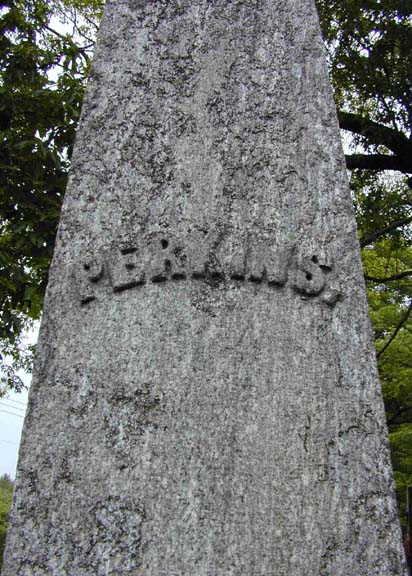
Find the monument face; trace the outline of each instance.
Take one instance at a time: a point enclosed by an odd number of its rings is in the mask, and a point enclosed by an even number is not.
[[[370,331],[356,228],[314,2],[310,0],[110,0],[107,4],[81,124],[53,262],[21,452],[16,491],[3,576],[405,576],[390,465],[385,420]]]

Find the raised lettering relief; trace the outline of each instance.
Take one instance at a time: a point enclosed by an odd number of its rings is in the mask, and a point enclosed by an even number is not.
[[[153,282],[163,282],[169,279],[176,280],[186,279],[187,275],[187,258],[182,247],[175,242],[163,236],[153,238],[148,244],[146,252],[146,266],[148,273],[148,278]]]
[[[258,244],[252,244],[249,250],[247,266],[247,279],[253,282],[258,282],[267,281],[269,285],[285,286],[288,276],[288,268],[291,262],[292,256],[292,249],[286,249],[280,250],[275,247],[262,243]]]
[[[108,268],[111,284],[114,291],[118,292],[136,287],[144,283],[145,279],[145,272],[144,263],[142,255],[137,248],[129,246],[122,246],[118,252],[112,255],[108,261]]]
[[[213,285],[229,281],[238,283],[265,284],[279,289],[289,287],[304,299],[319,297],[322,302],[333,307],[341,297],[341,293],[337,286],[332,262],[321,250],[316,254],[308,255],[291,246],[281,248],[267,243],[249,241],[247,247],[231,238],[223,240],[215,245],[208,246],[194,242],[188,246],[163,234],[156,234],[143,240],[121,243],[108,253],[95,255],[77,264],[75,272],[81,304],[85,305],[95,300],[99,283],[104,279],[108,288],[117,293],[136,288],[145,284],[161,284],[166,282],[187,281],[203,281]]]
[[[292,286],[299,292],[308,296],[318,296],[323,290],[326,283],[326,277],[318,263],[318,257],[315,255],[311,257],[299,257],[295,259],[295,264],[292,276]]]
[[[95,299],[95,284],[104,276],[104,265],[103,260],[96,258],[86,258],[80,265],[80,269],[77,274],[78,286],[81,301],[82,305],[92,301]]]

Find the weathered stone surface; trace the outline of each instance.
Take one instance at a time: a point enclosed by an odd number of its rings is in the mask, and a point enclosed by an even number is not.
[[[399,576],[405,574],[392,482],[384,416],[374,357],[354,218],[314,4],[312,0],[109,0],[84,108],[51,274],[21,452],[15,501],[3,576]]]

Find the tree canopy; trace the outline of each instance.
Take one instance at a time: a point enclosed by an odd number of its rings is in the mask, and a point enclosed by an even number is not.
[[[323,33],[327,50],[339,121],[343,132],[350,135],[351,152],[346,156],[357,219],[379,367],[391,440],[392,456],[402,523],[406,529],[406,486],[412,484],[412,193],[412,5],[408,0],[317,0]]]
[[[13,483],[8,475],[4,475],[0,477],[0,569],[1,571],[3,554],[5,546],[6,534],[9,514],[11,506],[13,490]]]
[[[346,156],[358,224],[381,377],[392,443],[393,459],[402,512],[405,513],[404,486],[412,483],[412,457],[408,450],[412,437],[412,127],[412,5],[410,0],[317,0],[341,128],[350,152]],[[18,388],[21,384],[15,374],[17,367],[30,367],[32,350],[23,348],[22,334],[32,321],[40,317],[61,203],[65,188],[73,143],[103,0],[9,0],[0,3],[0,219],[0,350],[3,378],[9,387]]]
[[[8,0],[0,4],[0,187],[0,350],[4,378],[9,386],[17,388],[21,385],[15,373],[15,368],[31,366],[32,350],[24,348],[21,337],[24,330],[40,316],[62,199],[66,185],[68,168],[83,96],[86,78],[90,68],[92,50],[99,17],[102,9],[102,2],[95,0]],[[13,359],[12,367],[5,359],[7,355]]]

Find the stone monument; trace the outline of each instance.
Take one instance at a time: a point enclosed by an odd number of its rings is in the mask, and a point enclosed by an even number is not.
[[[402,576],[406,575],[394,496],[385,420],[372,343],[356,229],[314,0],[108,0],[84,107],[50,277],[21,452],[3,576]]]

